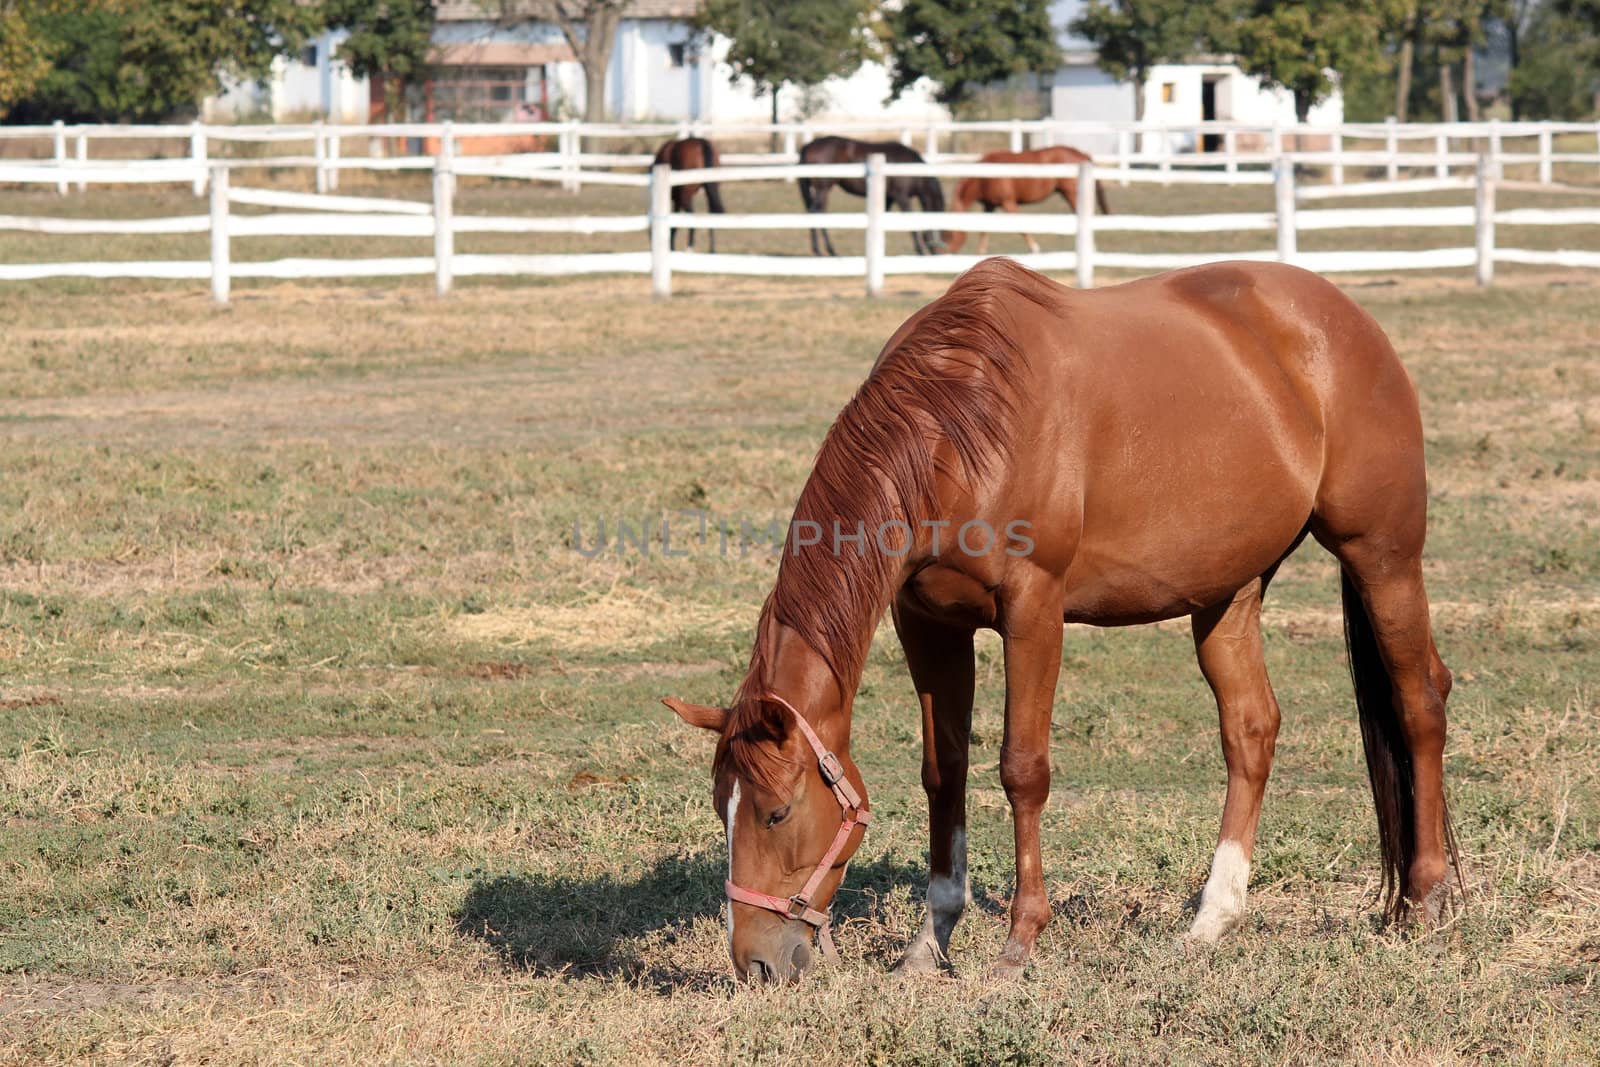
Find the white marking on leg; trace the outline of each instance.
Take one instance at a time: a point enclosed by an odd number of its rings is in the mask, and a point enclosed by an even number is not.
[[[739,782],[735,780],[728,803],[726,823],[728,847],[728,881],[732,883],[733,869],[733,840],[737,808],[740,798]],[[726,906],[729,952],[733,954],[734,927],[733,900],[726,900]]]
[[[931,964],[945,959],[951,932],[971,900],[968,871],[966,837],[963,829],[958,827],[953,832],[951,842],[951,873],[947,876],[930,874],[924,923],[907,948],[907,961],[917,958]]]
[[[1187,935],[1190,939],[1213,944],[1237,925],[1244,915],[1250,867],[1239,844],[1232,840],[1223,840],[1216,850],[1208,879],[1202,893],[1201,902],[1197,915]]]

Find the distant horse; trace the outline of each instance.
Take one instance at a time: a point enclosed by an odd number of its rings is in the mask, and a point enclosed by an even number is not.
[[[719,155],[714,145],[706,138],[691,137],[665,142],[657,152],[654,161],[656,165],[665,164],[676,171],[714,167],[718,165]],[[671,192],[673,211],[679,213],[694,213],[693,198],[698,191],[705,190],[709,213],[725,213],[717,182],[673,186]],[[709,252],[715,253],[715,229],[708,229]],[[687,247],[693,250],[695,230],[688,229]],[[669,248],[674,247],[677,231],[676,227],[669,233]]]
[[[1050,178],[973,177],[963,180],[958,187],[953,208],[957,212],[964,212],[980,202],[988,213],[1000,208],[1010,213],[1017,213],[1018,205],[1042,202],[1058,191],[1071,209],[1076,211],[1077,179],[1072,177]],[[1074,148],[1062,146],[1019,152],[992,152],[981,156],[980,163],[1058,164],[1090,161],[1090,157]],[[946,235],[948,250],[954,254],[964,245],[967,233],[955,232]],[[1105,195],[1104,186],[1097,182],[1095,188],[1100,214],[1111,214]],[[977,254],[987,254],[989,233],[980,233]],[[1030,251],[1038,253],[1039,247],[1032,234],[1023,234]]]
[[[716,732],[712,799],[727,836],[729,949],[738,975],[770,980],[796,979],[813,965],[813,937],[828,954],[828,911],[872,814],[861,773],[850,757],[852,710],[882,613],[890,608],[915,688],[930,831],[925,921],[907,946],[901,969],[934,970],[946,959],[952,930],[969,903],[966,800],[975,689],[974,630],[997,630],[1004,650],[1004,725],[997,770],[1012,810],[1016,867],[1009,936],[993,973],[1018,976],[1052,910],[1041,855],[1041,820],[1050,790],[1052,721],[1066,622],[1117,627],[1190,615],[1197,661],[1218,705],[1227,783],[1218,842],[1188,938],[1212,943],[1242,921],[1259,815],[1281,717],[1263,659],[1262,600],[1280,566],[1309,535],[1338,559],[1349,665],[1377,818],[1385,901],[1390,915],[1433,922],[1449,899],[1455,844],[1445,801],[1442,759],[1451,676],[1433,643],[1423,560],[1428,494],[1417,392],[1378,323],[1330,282],[1287,264],[1221,262],[1091,291],[1069,289],[1002,257],[983,261],[897,329],[825,438],[799,497],[772,590],[760,613],[748,670],[729,708],[666,701],[687,723]],[[1148,826],[1170,822],[1166,801],[1152,800]],[[887,724],[872,693],[873,737]]]
[[[871,154],[883,154],[889,163],[923,163],[923,159],[916,151],[898,142],[864,142],[828,135],[812,141],[800,149],[799,158],[801,164],[823,164],[864,162]],[[886,197],[888,207],[910,212],[912,199],[916,199],[923,211],[942,212],[945,206],[941,187],[934,177],[892,177],[887,180]],[[836,184],[850,194],[865,197],[866,189],[864,178],[814,179],[801,177],[798,183],[806,212],[825,213],[829,191]],[[943,249],[943,239],[938,232],[911,234],[917,254],[929,254]],[[812,254],[822,255],[819,239],[829,255],[837,255],[826,230],[811,229]]]

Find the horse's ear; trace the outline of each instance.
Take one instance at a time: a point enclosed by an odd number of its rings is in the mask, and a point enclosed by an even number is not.
[[[689,725],[721,733],[725,728],[729,713],[728,709],[689,703],[673,698],[663,698],[661,702],[672,710]]]

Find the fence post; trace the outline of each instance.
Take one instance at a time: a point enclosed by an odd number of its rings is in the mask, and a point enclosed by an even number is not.
[[[1385,150],[1387,158],[1386,178],[1391,181],[1398,180],[1398,153],[1397,122],[1396,117],[1391,115],[1386,120]]]
[[[1538,173],[1538,179],[1541,184],[1551,184],[1553,180],[1552,135],[1548,125],[1542,125],[1538,135],[1538,150],[1539,154]]]
[[[1237,138],[1236,131],[1230,128],[1224,132],[1223,137],[1224,152],[1226,156],[1225,169],[1226,173],[1237,173],[1238,165],[1235,157],[1237,150]]]
[[[784,131],[783,151],[786,158],[797,158],[798,148],[796,138],[796,132],[792,126]],[[790,179],[791,182],[795,179]]]
[[[1489,123],[1489,150],[1493,173],[1491,177],[1495,180],[1500,180],[1503,176],[1501,158],[1501,150],[1502,146],[1498,120],[1491,119]]]
[[[924,151],[924,159],[931,163],[937,161],[939,150],[938,130],[935,124],[930,122],[925,130]]]
[[[1021,122],[1019,119],[1012,119],[1010,125],[1010,138],[1009,143],[1011,152],[1019,152],[1023,150],[1023,138]]]
[[[866,198],[865,267],[867,293],[870,298],[881,295],[884,283],[885,236],[883,222],[887,207],[887,179],[883,169],[887,158],[879,152],[868,156],[866,164]]]
[[[1086,160],[1079,164],[1077,185],[1075,251],[1076,284],[1079,289],[1091,289],[1094,284],[1093,276],[1095,189],[1096,177],[1092,161]]]
[[[190,155],[196,174],[193,184],[193,195],[198,196],[204,195],[206,188],[206,179],[208,156],[208,145],[204,125],[198,120],[191,124],[190,139]]]
[[[452,286],[454,173],[452,169],[453,157],[443,149],[446,142],[441,142],[441,154],[435,158],[433,177],[433,202],[434,246],[436,295],[443,297],[449,293]]]
[[[1475,205],[1476,280],[1480,287],[1489,287],[1493,283],[1495,234],[1494,213],[1495,204],[1494,161],[1487,155],[1481,155],[1478,160]]]
[[[1118,130],[1117,159],[1118,169],[1125,172],[1130,168],[1133,151],[1133,132],[1129,129]],[[1129,183],[1125,176],[1121,181],[1121,186],[1126,188]]]
[[[1335,127],[1331,135],[1330,144],[1333,160],[1331,171],[1331,180],[1334,185],[1344,185],[1344,166],[1342,162],[1343,146],[1343,140],[1342,127]]]
[[[53,122],[53,145],[54,161],[57,169],[64,168],[67,161],[66,152],[66,142],[63,121],[58,119]],[[58,181],[57,187],[59,195],[65,195],[68,190],[68,183],[65,179]]]
[[[1297,254],[1297,239],[1295,223],[1295,190],[1294,163],[1292,157],[1279,156],[1274,164],[1275,178],[1277,249],[1279,261],[1291,262]]]
[[[211,293],[213,304],[225,307],[229,302],[231,280],[230,275],[229,191],[229,174],[225,166],[218,164],[211,167],[209,208],[211,275]]]
[[[313,125],[314,189],[319,194],[327,194],[328,188],[326,162],[326,142],[324,134],[322,120],[318,119]]]
[[[1448,162],[1445,157],[1449,150],[1449,133],[1440,133],[1435,135],[1435,151],[1436,155],[1435,170],[1435,178],[1447,178],[1449,174]]]
[[[575,194],[581,191],[581,180],[579,175],[581,143],[578,120],[570,120],[565,132],[566,142],[564,150],[564,167],[568,173],[566,188]]]
[[[88,135],[80,132],[76,137],[75,152],[76,160],[83,170],[78,181],[78,189],[79,193],[86,192],[88,188],[87,173],[88,148],[89,142]]]
[[[652,167],[649,186],[650,202],[650,243],[652,291],[656,298],[666,298],[671,296],[671,230],[669,216],[672,211],[670,177],[671,168],[664,163]]]
[[[342,153],[341,135],[337,132],[333,132],[328,135],[327,142],[327,157],[331,164],[328,176],[328,183],[330,190],[338,190],[340,176],[340,169],[337,165],[341,159]]]

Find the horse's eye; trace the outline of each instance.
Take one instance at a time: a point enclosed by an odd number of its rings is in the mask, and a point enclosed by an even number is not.
[[[784,805],[784,806],[774,810],[768,817],[766,821],[766,827],[770,829],[775,827],[786,819],[790,812],[790,805]]]

